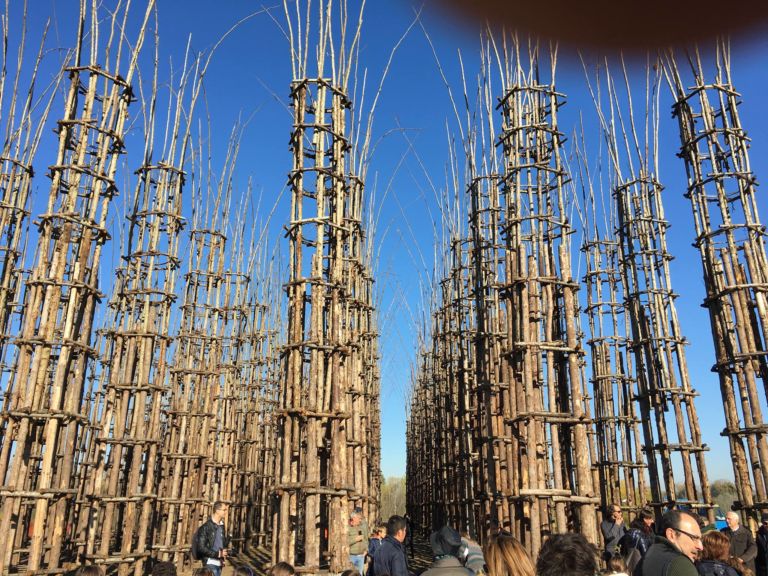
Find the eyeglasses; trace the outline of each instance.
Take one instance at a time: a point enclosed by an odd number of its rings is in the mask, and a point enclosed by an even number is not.
[[[702,536],[698,536],[685,531],[677,528],[672,528],[677,532],[683,534],[687,536],[692,540],[696,542],[697,541],[702,541]]]

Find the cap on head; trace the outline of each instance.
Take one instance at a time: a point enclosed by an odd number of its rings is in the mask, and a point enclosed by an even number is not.
[[[450,555],[457,556],[462,543],[460,534],[452,528],[446,525],[437,531],[433,532],[430,536],[430,543],[435,556]]]

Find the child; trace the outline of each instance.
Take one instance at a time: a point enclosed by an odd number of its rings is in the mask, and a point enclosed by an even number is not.
[[[283,561],[278,562],[270,568],[268,572],[267,571],[268,576],[295,576],[295,568],[290,564]]]
[[[373,576],[373,560],[376,553],[381,547],[383,539],[386,534],[386,526],[378,526],[369,539],[368,550],[368,566],[366,572],[366,576]]]
[[[623,559],[620,555],[612,555],[606,562],[606,569],[604,574],[614,576],[627,576],[627,568],[625,563]]]

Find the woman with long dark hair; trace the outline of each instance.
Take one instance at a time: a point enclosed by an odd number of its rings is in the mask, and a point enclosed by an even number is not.
[[[624,560],[627,566],[628,573],[632,574],[635,568],[639,562],[653,543],[654,539],[653,525],[654,523],[654,514],[652,510],[643,507],[637,514],[631,523],[629,528],[619,543],[619,546],[622,551]]]

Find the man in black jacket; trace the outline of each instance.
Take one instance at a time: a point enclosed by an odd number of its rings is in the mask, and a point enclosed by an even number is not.
[[[210,569],[217,576],[221,576],[221,571],[228,554],[229,537],[226,531],[224,522],[228,511],[228,505],[220,500],[214,503],[211,517],[199,529],[197,545],[198,556],[201,560],[203,567]]]
[[[733,511],[726,512],[726,522],[728,527],[721,530],[730,539],[730,555],[741,559],[748,568],[754,573],[755,571],[755,559],[757,555],[757,547],[751,532],[748,528],[741,526],[739,515]]]
[[[653,544],[638,565],[634,572],[635,576],[699,576],[694,563],[703,549],[700,527],[695,516],[690,513],[679,510],[671,510],[663,516],[659,525],[659,530]]]
[[[403,517],[395,515],[389,518],[387,525],[387,534],[382,543],[374,558],[374,576],[409,576],[405,547],[403,545],[406,535],[407,522]]]
[[[768,576],[768,513],[762,513],[761,518],[761,524],[757,532],[756,542],[758,553],[756,559],[756,576]]]

